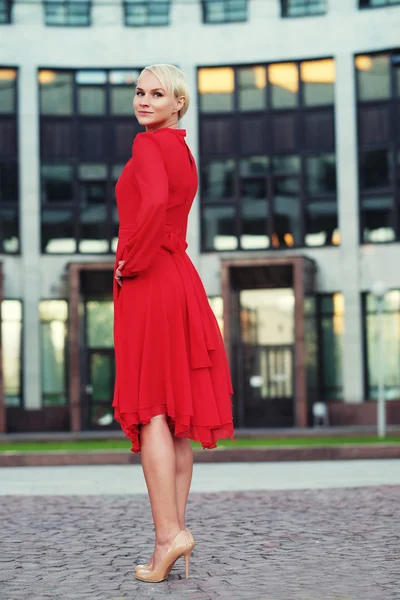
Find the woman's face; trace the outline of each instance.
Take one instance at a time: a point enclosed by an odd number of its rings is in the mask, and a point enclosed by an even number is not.
[[[145,71],[138,80],[133,105],[135,115],[140,125],[145,126],[147,130],[155,130],[161,127],[169,127],[177,124],[179,111],[183,105],[184,98],[176,98],[172,92],[169,92],[163,88],[158,78],[151,71]]]

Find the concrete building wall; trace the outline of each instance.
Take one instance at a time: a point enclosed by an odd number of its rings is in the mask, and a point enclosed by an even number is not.
[[[97,0],[93,7],[91,28],[45,27],[42,4],[17,3],[14,7],[14,24],[2,27],[0,39],[0,65],[19,67],[19,131],[22,256],[2,256],[4,272],[4,297],[21,298],[24,303],[24,383],[27,408],[40,407],[40,369],[38,303],[41,298],[58,298],[66,295],[65,268],[68,261],[103,261],[105,256],[42,256],[39,249],[40,211],[38,90],[36,76],[38,67],[61,68],[130,68],[158,62],[177,63],[188,75],[192,91],[191,109],[181,124],[188,130],[188,141],[198,159],[198,118],[196,70],[198,66],[252,63],[333,56],[336,64],[335,110],[339,219],[342,242],[340,247],[287,250],[284,254],[302,254],[315,260],[318,266],[317,287],[319,292],[343,292],[345,299],[344,372],[344,394],[347,402],[355,403],[363,401],[361,292],[368,290],[373,280],[383,279],[389,287],[400,288],[400,244],[360,246],[358,242],[358,200],[356,114],[354,79],[354,54],[397,47],[399,41],[400,8],[395,6],[371,11],[358,11],[358,0],[329,0],[328,15],[313,18],[281,19],[278,0],[249,1],[249,22],[219,26],[202,24],[200,3],[173,4],[170,27],[130,28],[123,26],[122,3]],[[188,236],[189,254],[197,266],[209,296],[220,295],[220,257],[217,253],[201,254],[198,198],[191,213]],[[268,251],[248,253],[254,257],[267,255]],[[231,257],[241,253],[225,253]]]

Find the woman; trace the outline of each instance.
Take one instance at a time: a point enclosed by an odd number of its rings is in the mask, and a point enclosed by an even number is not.
[[[222,339],[200,279],[186,252],[186,238],[188,215],[197,190],[197,173],[194,159],[185,141],[186,132],[177,128],[179,120],[189,108],[189,95],[184,74],[172,65],[157,65],[144,68],[138,80],[134,102],[134,112],[139,122],[146,130],[135,137],[132,154],[115,187],[120,223],[114,282],[116,380],[113,404],[116,419],[132,442],[132,452],[141,452],[142,465],[149,494],[156,535],[154,553],[149,564],[136,566],[136,576],[139,580],[156,582],[165,580],[178,557],[185,555],[187,578],[190,553],[195,545],[193,537],[185,525],[185,510],[192,476],[193,454],[190,440],[201,442],[203,448],[215,448],[217,439],[233,437],[231,381]]]

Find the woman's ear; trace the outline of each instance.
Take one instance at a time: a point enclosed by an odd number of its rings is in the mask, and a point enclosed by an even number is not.
[[[174,111],[179,113],[183,107],[185,103],[185,98],[186,97],[182,96],[178,98],[177,101]]]

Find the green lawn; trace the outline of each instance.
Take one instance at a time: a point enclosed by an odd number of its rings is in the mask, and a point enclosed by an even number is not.
[[[129,440],[121,439],[123,440],[100,440],[48,442],[0,442],[0,452],[38,452],[69,451],[130,450],[130,445]],[[228,447],[232,448],[243,447],[249,448],[254,447],[310,446],[327,445],[382,443],[376,436],[333,437],[285,438],[265,438],[257,439],[241,438],[234,442],[230,440],[223,440],[218,443],[219,447]],[[384,439],[383,443],[390,443],[400,444],[400,436],[390,436]],[[200,444],[193,443],[193,448],[201,448]]]

